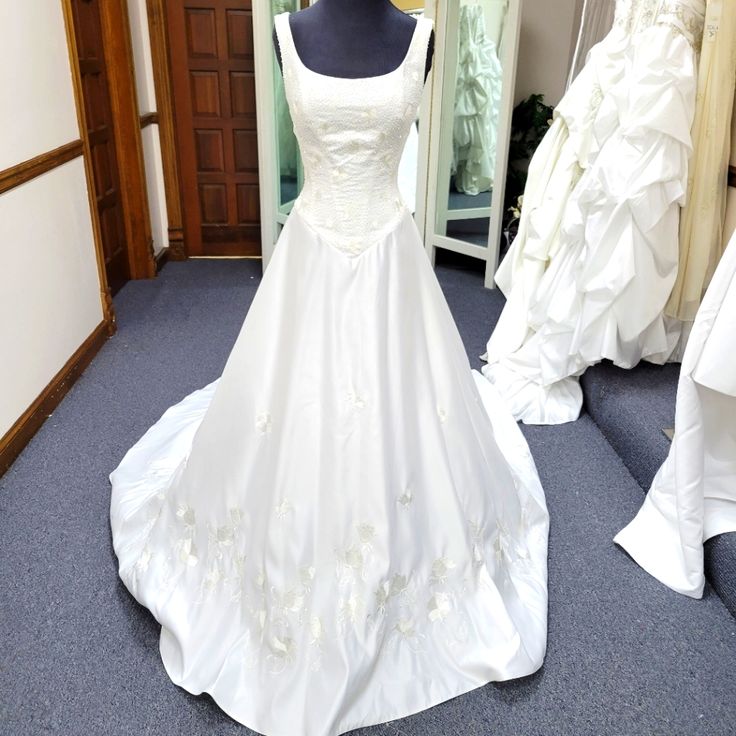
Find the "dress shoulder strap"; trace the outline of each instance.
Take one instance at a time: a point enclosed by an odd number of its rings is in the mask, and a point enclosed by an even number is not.
[[[296,53],[289,23],[290,11],[284,11],[274,16],[274,25],[277,37],[281,59],[282,72],[285,79],[290,78],[297,67],[295,53]]]
[[[423,15],[416,18],[417,25],[405,62],[405,72],[410,78],[412,82],[417,82],[420,90],[424,87],[424,76],[428,51],[429,41],[434,25],[433,20]]]

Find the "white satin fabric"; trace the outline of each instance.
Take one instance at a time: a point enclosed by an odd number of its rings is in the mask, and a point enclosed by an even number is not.
[[[717,269],[697,314],[684,356],[678,387],[675,434],[668,457],[658,472],[638,514],[614,539],[649,573],[676,591],[694,597],[702,596],[704,586],[703,543],[716,534],[736,531],[736,234],[732,239]]]
[[[489,682],[527,675],[541,666],[546,648],[548,517],[543,490],[523,435],[491,385],[470,368],[467,355],[412,218],[405,204],[367,237],[361,250],[339,248],[334,239],[341,220],[325,230],[315,223],[322,216],[301,195],[284,228],[220,378],[169,409],[128,452],[112,474],[111,523],[120,576],[130,592],[161,624],[160,653],[171,680],[192,693],[208,692],[232,718],[268,736],[330,736],[410,714]],[[334,160],[345,145],[359,159],[379,155],[362,149],[380,129],[391,141],[393,178],[412,114],[399,126],[392,114],[370,114],[402,93],[417,106],[431,21],[422,18],[403,70],[382,81],[353,80],[332,91],[299,66],[286,14],[276,17],[289,101],[301,147],[309,149],[305,177],[330,177],[313,162]],[[310,101],[320,98],[320,114],[309,122]],[[324,95],[332,95],[331,116]]]
[[[419,146],[419,134],[416,124],[412,123],[407,138],[400,160],[398,176],[398,184],[401,197],[411,213],[415,213],[416,207],[417,186],[418,170]]]
[[[485,375],[498,387],[517,419],[534,424],[556,424],[577,419],[583,401],[577,377],[595,363],[607,358],[622,368],[632,368],[642,359],[661,364],[673,355],[681,336],[681,323],[663,315],[678,269],[678,231],[680,208],[685,202],[695,100],[697,55],[703,24],[703,0],[618,0],[614,27],[605,39],[591,49],[587,63],[556,108],[553,123],[531,161],[518,233],[495,278],[508,301],[487,345]]]

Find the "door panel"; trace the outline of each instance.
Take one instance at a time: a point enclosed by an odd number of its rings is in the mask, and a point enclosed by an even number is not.
[[[108,283],[113,295],[130,277],[130,272],[117,158],[115,146],[115,131],[109,91],[107,71],[103,48],[103,40],[98,0],[71,0],[83,100],[95,187],[96,201],[100,224],[105,265]]]
[[[255,102],[255,87],[251,4],[242,0],[174,0],[168,3],[170,41],[178,153],[181,176],[188,255],[260,255],[260,220]]]

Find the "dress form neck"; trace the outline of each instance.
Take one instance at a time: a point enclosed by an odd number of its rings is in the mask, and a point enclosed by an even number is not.
[[[405,56],[414,32],[417,20],[397,9],[389,0],[320,0],[316,4],[290,15],[289,20],[292,34],[300,59],[309,69],[327,76],[353,78],[384,75],[397,67]],[[425,79],[431,66],[434,36],[430,36],[425,72]],[[278,60],[281,65],[281,55],[275,31],[273,37]]]

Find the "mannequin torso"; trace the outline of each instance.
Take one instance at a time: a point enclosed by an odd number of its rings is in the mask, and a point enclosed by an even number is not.
[[[320,0],[316,4],[290,15],[289,20],[294,43],[303,64],[317,73],[341,78],[360,78],[387,74],[400,65],[406,55],[417,20],[397,9],[389,0]],[[434,31],[429,40],[425,72],[425,79],[431,67],[434,45]],[[279,64],[282,63],[278,41],[274,29],[273,40]]]

